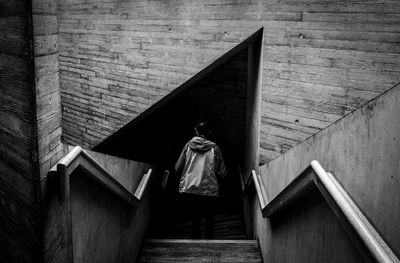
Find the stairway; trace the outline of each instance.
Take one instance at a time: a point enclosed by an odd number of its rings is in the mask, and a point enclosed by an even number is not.
[[[142,263],[181,262],[203,262],[244,262],[251,263],[262,262],[261,256],[257,241],[253,240],[205,240],[183,239],[151,239],[146,241],[140,254],[138,262]]]

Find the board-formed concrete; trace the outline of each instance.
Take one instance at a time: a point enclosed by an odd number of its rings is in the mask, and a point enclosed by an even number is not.
[[[399,84],[372,101],[323,130],[269,163],[261,167],[261,175],[270,201],[282,190],[314,160],[319,161],[325,170],[333,174],[396,255],[400,255],[400,231],[398,224],[400,217],[400,196],[398,192],[400,185],[399,171],[400,167],[400,118],[400,85]],[[327,217],[327,211],[328,205],[315,197],[299,201],[293,208],[288,210],[288,214],[275,221],[263,218],[255,203],[256,230],[264,257],[264,262],[279,261],[290,251],[289,255],[295,255],[298,262],[353,262],[357,256],[357,250],[348,251],[348,247],[337,250],[340,246],[349,242],[342,227],[333,219],[333,214]]]
[[[400,49],[399,45],[400,3],[392,0],[347,2],[339,1],[309,0],[295,1],[290,0],[244,1],[221,0],[161,1],[130,0],[126,1],[71,1],[59,2],[60,62],[60,82],[62,93],[64,136],[66,142],[75,145],[82,145],[87,148],[97,144],[118,129],[261,27],[264,27],[263,83],[260,146],[262,163],[269,161],[345,115],[400,81]]]
[[[37,262],[41,260],[41,227],[39,189],[39,173],[37,156],[35,87],[32,32],[31,6],[30,1],[21,0],[13,1],[0,0],[0,7],[0,262]]]
[[[140,251],[143,239],[151,221],[152,201],[154,198],[154,192],[150,190],[157,188],[151,185],[145,192],[139,203],[138,207],[133,208],[127,205],[110,192],[94,180],[83,174],[83,172],[78,169],[71,174],[70,189],[70,202],[72,241],[68,245],[72,246],[73,262],[134,262]],[[143,176],[149,169],[155,167],[148,164],[124,159],[91,151],[87,151],[89,155],[99,163],[103,168],[129,191],[134,194]],[[152,178],[151,184],[157,181]]]

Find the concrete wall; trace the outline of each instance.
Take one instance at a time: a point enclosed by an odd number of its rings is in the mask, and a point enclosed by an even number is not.
[[[90,147],[101,141],[186,80],[259,28],[264,26],[263,87],[261,149],[262,162],[269,161],[389,88],[399,81],[400,59],[399,50],[400,3],[391,0],[352,2],[313,0],[294,1],[290,0],[259,0],[237,1],[233,0],[153,1],[132,0],[122,1],[87,1],[69,0],[60,2],[59,16],[60,38],[60,84],[62,92],[64,139],[67,143]]]
[[[78,171],[71,175],[71,206],[72,236],[73,258],[74,262],[134,262],[140,250],[143,239],[150,221],[151,205],[151,191],[146,192],[137,209],[129,207],[98,184],[85,176],[85,175]],[[112,175],[124,186],[130,191],[134,193],[142,177],[148,170],[151,166],[147,164],[123,159],[94,152],[88,152],[95,159]]]
[[[59,81],[59,56],[57,10],[57,4],[55,0],[32,0],[33,37],[35,76],[35,93],[37,109],[36,116],[38,151],[37,156],[39,160],[41,202],[43,223],[43,252],[45,262],[55,262],[59,260],[65,260],[65,227],[61,213],[62,206],[56,202],[50,203],[48,192],[53,189],[47,189],[48,184],[47,179],[47,173],[51,167],[55,165],[64,155],[63,146],[61,142],[61,136],[62,132],[61,123],[61,101]],[[59,209],[54,210],[55,206]]]
[[[0,5],[0,262],[40,262],[42,250],[41,245],[41,232],[39,186],[39,171],[37,155],[36,126],[36,113],[33,52],[31,5],[30,1],[13,1],[1,0]]]
[[[61,127],[61,101],[59,83],[59,74],[58,25],[56,13],[57,9],[57,3],[53,0],[32,0],[33,33],[35,74],[37,114],[38,137],[39,143],[39,158],[42,179],[49,169],[61,158],[63,151],[63,147],[60,141],[62,132]]]
[[[400,185],[399,171],[400,167],[400,84],[392,89],[318,133],[261,168],[261,173],[263,181],[269,200],[273,199],[281,190],[314,160],[318,160],[325,169],[333,174],[396,254],[400,256],[400,229],[398,223],[400,219],[400,196],[398,192]],[[342,246],[342,242],[348,242],[341,237],[344,230],[332,221],[333,215],[327,216],[327,209],[318,204],[310,205],[312,198],[299,204],[289,212],[289,217],[303,217],[308,220],[293,220],[286,218],[274,222],[261,217],[259,208],[256,209],[256,230],[261,246],[264,262],[272,262],[278,258],[282,259],[287,255],[295,255],[299,262],[347,262],[352,260],[337,257],[350,256]],[[279,232],[280,227],[287,226],[285,231]],[[308,257],[314,254],[322,256],[320,258]],[[282,243],[286,244],[282,247],[275,245]],[[307,252],[301,253],[304,248]],[[305,245],[317,242],[313,245]],[[336,254],[331,253],[336,250]]]
[[[325,262],[338,262],[345,263],[366,262],[356,248],[331,209],[318,191],[302,199],[284,213],[277,216],[270,220],[270,225],[265,226],[261,229],[267,229],[269,241],[268,246],[264,243],[262,247],[264,262],[267,258],[271,262],[298,263]]]

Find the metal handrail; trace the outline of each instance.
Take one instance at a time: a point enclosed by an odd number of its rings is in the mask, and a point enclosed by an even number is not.
[[[149,183],[150,177],[152,173],[153,170],[151,169],[149,169],[147,173],[143,176],[138,186],[136,191],[135,192],[134,196],[140,201],[144,193],[147,188],[147,186]]]

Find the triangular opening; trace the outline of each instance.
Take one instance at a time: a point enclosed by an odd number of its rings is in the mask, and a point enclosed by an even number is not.
[[[172,170],[183,147],[194,135],[193,127],[200,121],[209,122],[212,132],[210,139],[218,144],[222,151],[229,174],[228,188],[230,188],[231,200],[237,200],[241,195],[239,175],[239,170],[248,174],[249,167],[256,169],[253,164],[258,164],[259,130],[259,120],[261,89],[261,75],[262,36],[263,30],[262,28],[208,66],[122,128],[95,147],[95,151],[130,159],[156,164]],[[236,202],[229,202],[235,206],[235,212],[241,214],[241,205]],[[240,235],[236,232],[235,237]]]
[[[93,148],[96,151],[129,159],[133,159],[157,164],[170,165],[176,158],[185,142],[193,135],[193,126],[201,120],[207,121],[212,128],[213,132],[212,136],[221,146],[227,154],[236,156],[234,159],[243,154],[246,119],[246,105],[249,60],[248,47],[260,38],[263,29],[260,29],[245,40],[215,61],[130,122]]]

